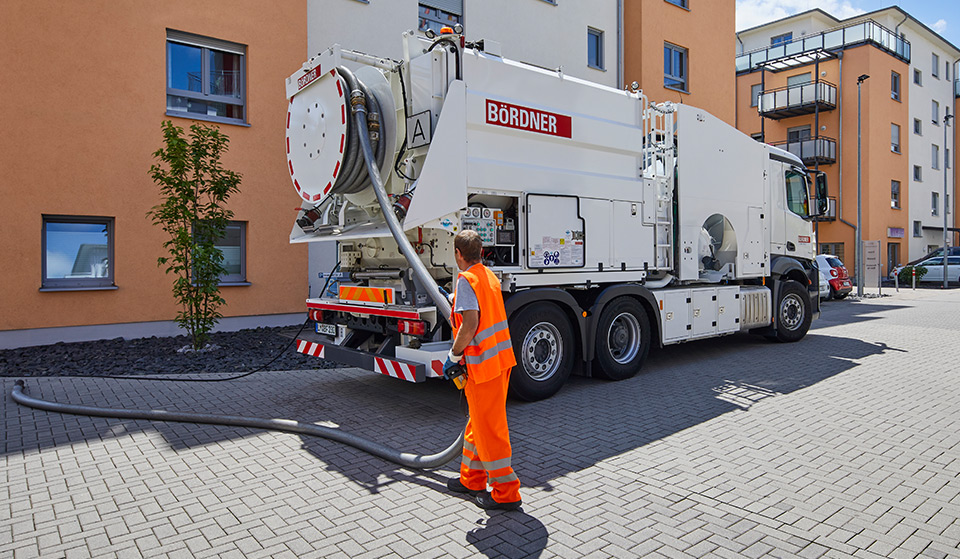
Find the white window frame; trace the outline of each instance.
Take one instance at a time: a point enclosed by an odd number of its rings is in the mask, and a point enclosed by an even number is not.
[[[202,92],[197,92],[188,90],[166,87],[166,97],[178,96],[206,103],[222,103],[230,105],[238,105],[242,108],[243,118],[239,119],[170,109],[168,101],[166,115],[174,117],[239,125],[247,125],[248,109],[246,95],[246,49],[244,45],[169,29],[167,29],[167,36],[165,44],[165,54],[167,65],[165,72],[165,84],[169,83],[170,60],[166,44],[175,43],[201,48],[201,76]],[[208,55],[209,51],[215,51],[239,55],[241,61],[238,87],[240,91],[239,98],[209,94],[209,78]]]
[[[689,78],[689,52],[687,48],[664,41],[664,50],[671,50],[671,72],[675,59],[674,54],[678,53],[682,55],[683,69],[683,73],[679,75],[671,73],[667,74],[667,68],[664,68],[664,87],[668,89],[689,93],[690,89]],[[680,82],[681,86],[671,84],[667,84],[668,80]]]
[[[901,129],[900,125],[891,122],[891,151],[895,153],[901,153]]]
[[[902,81],[899,73],[891,71],[891,98],[895,100],[900,101],[901,93],[901,85]]]
[[[603,31],[592,27],[587,27],[587,67],[599,70],[605,70],[605,53],[604,44],[605,36]],[[589,55],[590,51],[590,42],[595,39],[596,41],[597,64],[594,64]]]
[[[41,286],[40,291],[95,290],[116,289],[115,280],[115,218],[103,216],[49,215],[43,214],[42,218],[41,241]],[[51,223],[75,223],[104,225],[107,229],[107,277],[80,278],[47,278],[47,225]]]

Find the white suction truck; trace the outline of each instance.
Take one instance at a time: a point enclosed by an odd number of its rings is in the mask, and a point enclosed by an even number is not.
[[[673,103],[651,104],[638,88],[619,90],[501,57],[499,44],[488,41],[469,42],[457,32],[427,38],[410,32],[403,35],[403,59],[399,61],[342,49],[338,44],[309,60],[285,81],[288,105],[286,146],[291,179],[302,204],[290,236],[291,243],[336,243],[338,266],[333,270],[310,270],[326,282],[320,296],[305,301],[314,330],[297,340],[298,351],[416,383],[438,375],[451,341],[448,302],[436,286],[451,290],[456,277],[452,239],[461,229],[476,229],[484,243],[483,261],[500,278],[517,364],[511,375],[511,392],[520,399],[539,400],[555,394],[572,373],[618,380],[640,371],[651,347],[751,331],[785,343],[803,339],[819,309],[813,220],[826,202],[826,181],[789,152],[757,142],[699,108]]]

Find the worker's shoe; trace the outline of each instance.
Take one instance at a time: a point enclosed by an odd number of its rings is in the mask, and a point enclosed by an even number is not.
[[[463,485],[459,477],[455,478],[451,478],[447,480],[447,488],[451,491],[457,493],[468,494],[472,496],[476,496],[487,492],[484,490],[472,490]]]
[[[495,501],[490,493],[484,492],[483,493],[476,495],[475,501],[478,506],[484,509],[491,510],[516,510],[521,506],[522,502],[521,500],[510,502],[503,502],[503,503]]]

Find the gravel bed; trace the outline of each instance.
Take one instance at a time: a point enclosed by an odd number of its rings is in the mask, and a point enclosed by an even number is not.
[[[125,340],[121,338],[88,342],[66,343],[6,350],[0,350],[0,376],[9,377],[127,375],[158,375],[247,372],[255,370],[277,358],[266,370],[292,370],[334,368],[336,363],[297,353],[291,341],[299,328],[261,328],[211,334],[210,342],[216,346],[213,350],[198,352],[177,352],[190,344],[188,336],[159,337]]]

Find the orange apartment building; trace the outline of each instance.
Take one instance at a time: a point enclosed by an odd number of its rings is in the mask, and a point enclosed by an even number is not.
[[[807,165],[827,173],[830,193],[828,214],[819,220],[819,252],[839,255],[853,276],[856,269],[856,240],[858,164],[858,79],[860,84],[862,239],[881,242],[882,273],[885,277],[893,267],[921,257],[942,244],[943,211],[947,211],[952,246],[956,244],[956,204],[954,171],[957,161],[954,138],[944,142],[944,114],[955,114],[958,89],[956,65],[960,50],[898,8],[894,7],[840,21],[819,8],[737,33],[736,127],[753,137],[800,155]],[[943,199],[944,173],[948,184],[947,201]],[[947,134],[955,138],[956,127],[951,124]]]
[[[623,6],[624,38],[624,80],[627,85],[635,81],[652,102],[669,101],[688,104],[704,109],[731,125],[735,124],[735,80],[730,71],[733,65],[733,55],[729,49],[717,48],[735,34],[735,0],[625,0]]]
[[[4,280],[0,307],[0,348],[120,336],[180,334],[172,322],[178,310],[171,294],[172,278],[156,265],[166,237],[144,214],[161,200],[148,172],[161,141],[161,121],[168,119],[185,129],[195,122],[216,125],[232,140],[223,165],[244,175],[240,193],[229,200],[236,217],[222,245],[229,273],[221,290],[225,300],[223,328],[299,323],[307,293],[306,248],[287,243],[296,201],[290,192],[284,149],[284,80],[302,61],[306,52],[306,0],[265,3],[254,0],[119,2],[112,0],[38,0],[29,2],[4,2],[0,19],[0,100],[0,168],[3,172],[0,212],[0,257],[12,268]]]

